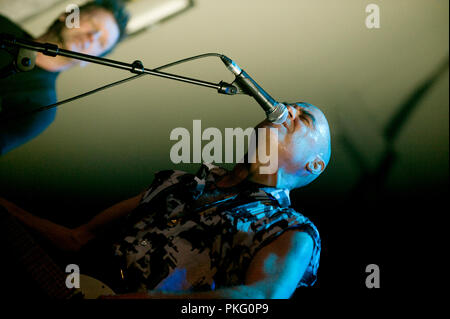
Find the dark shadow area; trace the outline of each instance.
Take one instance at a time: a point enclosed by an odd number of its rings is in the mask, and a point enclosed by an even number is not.
[[[323,248],[321,259],[320,273],[316,287],[325,288],[365,288],[366,266],[373,263],[378,265],[382,274],[381,285],[386,288],[403,289],[424,284],[423,273],[428,261],[422,257],[422,253],[431,254],[428,235],[433,228],[439,214],[447,209],[449,192],[448,175],[442,176],[441,182],[430,184],[426,181],[404,189],[390,190],[386,184],[397,158],[394,144],[397,137],[413,112],[420,106],[420,102],[448,69],[449,61],[447,57],[433,72],[408,95],[397,108],[395,113],[385,127],[383,132],[385,148],[376,167],[371,170],[356,147],[346,135],[338,136],[339,141],[350,155],[362,173],[359,179],[348,193],[338,197],[330,193],[320,194],[302,190],[298,190],[292,194],[294,207],[312,219],[321,232]]]

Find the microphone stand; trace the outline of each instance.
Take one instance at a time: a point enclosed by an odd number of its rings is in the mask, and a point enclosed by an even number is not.
[[[222,94],[233,95],[238,93],[237,88],[231,84],[222,81],[218,83],[213,83],[196,79],[150,69],[144,67],[141,61],[137,60],[130,64],[109,59],[93,56],[77,52],[63,49],[54,44],[46,43],[41,43],[19,38],[6,34],[0,34],[0,49],[7,48],[5,47],[16,49],[14,48],[36,51],[52,57],[61,56],[93,63],[115,68],[129,71],[136,74],[145,74],[157,76],[165,78],[215,89]],[[30,64],[29,60],[23,58],[22,61],[16,61],[19,63]]]

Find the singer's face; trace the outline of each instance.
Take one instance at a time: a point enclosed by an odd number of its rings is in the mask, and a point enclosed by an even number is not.
[[[289,115],[286,121],[282,124],[275,124],[265,120],[256,127],[265,128],[277,128],[278,138],[278,163],[286,172],[302,174],[306,165],[315,155],[320,155],[325,158],[329,157],[326,152],[329,147],[329,137],[328,124],[322,112],[314,106],[306,103],[296,103],[287,105]]]
[[[69,50],[95,56],[99,56],[113,47],[118,40],[120,33],[118,26],[112,13],[109,11],[102,8],[93,8],[93,9],[82,11],[80,13],[79,27],[69,28],[66,23],[64,27],[61,29],[60,36],[63,48]],[[73,60],[71,62],[79,62]]]

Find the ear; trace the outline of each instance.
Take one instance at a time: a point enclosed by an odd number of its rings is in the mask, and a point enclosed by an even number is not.
[[[61,22],[64,22],[66,19],[68,15],[69,14],[64,12],[62,13],[61,13],[59,17],[58,16],[58,20]]]
[[[323,160],[319,157],[315,157],[315,158],[307,163],[306,168],[309,172],[315,175],[318,175],[322,173],[325,168],[325,164]]]

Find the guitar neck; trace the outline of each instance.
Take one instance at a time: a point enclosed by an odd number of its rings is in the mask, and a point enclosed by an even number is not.
[[[1,218],[0,231],[6,239],[6,244],[11,251],[11,257],[19,263],[32,281],[34,281],[46,296],[53,299],[69,299],[75,291],[66,287],[65,283],[66,275],[59,267],[37,243],[23,226],[15,219],[7,213],[1,212],[1,215],[7,214]]]

